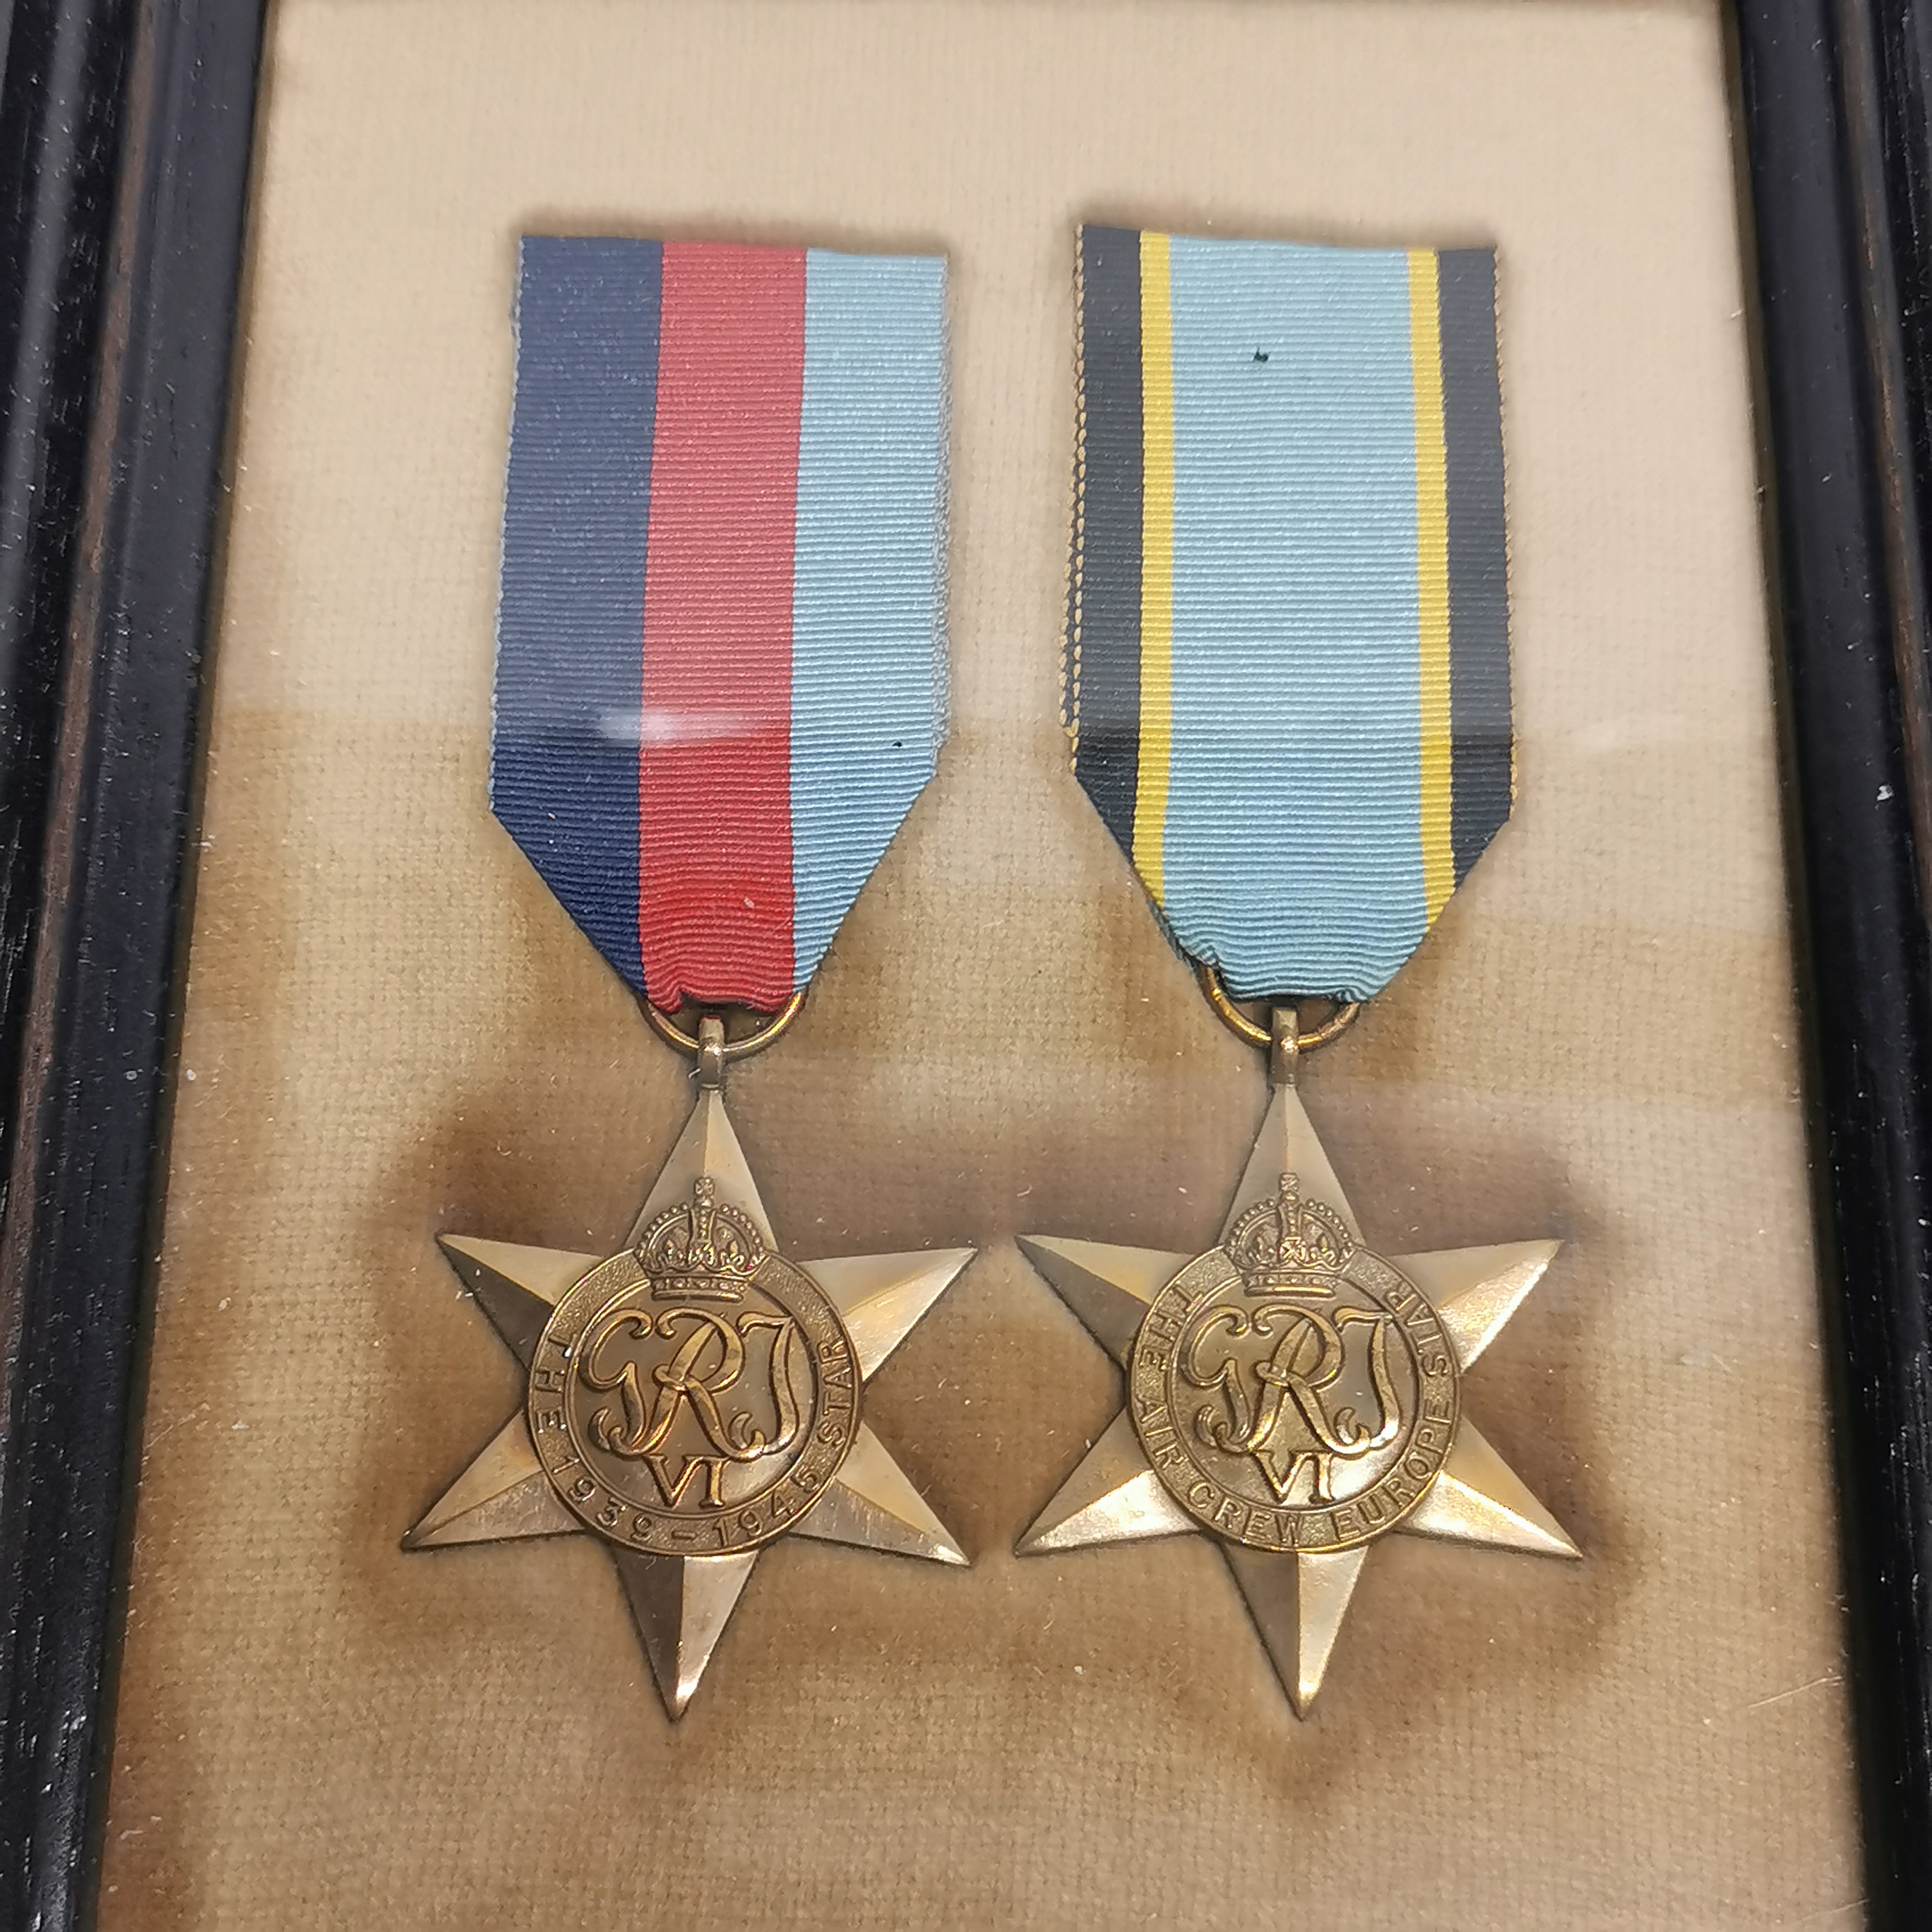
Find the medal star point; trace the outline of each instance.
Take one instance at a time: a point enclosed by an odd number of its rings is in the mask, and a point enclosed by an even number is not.
[[[964,1248],[840,1258],[800,1264],[838,1310],[857,1358],[862,1377],[874,1374],[977,1252],[974,1248]]]
[[[452,1546],[464,1544],[576,1532],[580,1526],[558,1501],[531,1444],[526,1420],[520,1412],[512,1417],[403,1538],[403,1547],[410,1550]]]
[[[829,1490],[796,1525],[796,1533],[817,1540],[889,1551],[963,1567],[968,1558],[874,1432],[862,1424],[851,1449]]]
[[[1124,1369],[1142,1322],[1156,1294],[1192,1257],[1186,1255],[1058,1238],[1022,1234],[1016,1240],[1022,1251],[1118,1364]]]
[[[1195,1532],[1198,1526],[1172,1497],[1148,1461],[1130,1413],[1124,1408],[1096,1442],[1016,1546],[1016,1554],[1028,1555],[1138,1540]]]
[[[1306,1716],[1322,1686],[1359,1577],[1379,1534],[1344,1549],[1287,1550],[1252,1547],[1230,1536],[1215,1536],[1296,1714]],[[1095,1442],[1016,1546],[1016,1555],[1036,1555],[1190,1533],[1214,1534],[1174,1498],[1150,1460],[1130,1406]],[[1581,1555],[1574,1541],[1460,1409],[1452,1444],[1420,1499],[1390,1526],[1389,1532],[1572,1559]],[[1142,1323],[1165,1288],[1195,1257],[1041,1234],[1019,1237],[1020,1249],[1122,1368],[1129,1367]],[[1561,1244],[1546,1240],[1414,1254],[1390,1261],[1432,1308],[1461,1372],[1479,1359],[1544,1274]],[[1278,1088],[1222,1231],[1226,1242],[1244,1214],[1295,1180],[1300,1199],[1322,1203],[1359,1240],[1355,1217],[1294,1089]]]
[[[611,1555],[668,1714],[675,1720],[688,1708],[764,1546],[701,1557],[638,1550],[599,1538]],[[470,1544],[592,1532],[566,1506],[536,1451],[525,1411],[520,1407],[401,1540],[405,1550],[437,1550]],[[830,1481],[788,1526],[787,1533],[960,1566],[967,1555],[876,1435],[862,1422]],[[974,1256],[975,1249],[844,1257],[799,1264],[835,1309],[848,1340],[860,1390]],[[446,1259],[504,1341],[527,1370],[555,1308],[604,1256],[446,1234],[438,1243]],[[750,1221],[772,1246],[767,1214],[718,1094],[706,1089],[656,1179],[628,1238],[634,1246],[662,1214],[690,1198],[700,1182]]]
[[[1287,1557],[1227,1544],[1223,1552],[1269,1656],[1298,1717],[1306,1717],[1321,1687],[1369,1550],[1366,1545],[1333,1553],[1304,1552]]]
[[[437,1243],[444,1256],[501,1336],[526,1369],[556,1302],[603,1257],[457,1236],[441,1235]]]
[[[614,1559],[641,1641],[667,1710],[674,1721],[682,1718],[755,1566],[757,1551],[703,1558],[613,1550]]]

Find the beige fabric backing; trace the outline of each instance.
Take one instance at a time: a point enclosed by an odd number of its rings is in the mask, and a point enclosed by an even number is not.
[[[1689,5],[999,4],[998,0],[280,0],[273,29],[211,766],[104,1876],[107,1928],[1851,1925],[1859,1890],[1788,958],[1740,273],[1719,24]],[[614,1242],[682,1120],[683,1070],[488,817],[484,795],[515,237],[525,228],[744,237],[946,251],[952,260],[954,730],[936,782],[853,915],[794,1038],[732,1083],[733,1108],[782,1236],[800,1256],[977,1241],[983,1256],[895,1358],[872,1394],[872,1418],[976,1559],[967,1572],[792,1540],[765,1558],[680,1729],[664,1721],[612,1573],[582,1539],[404,1556],[398,1536],[512,1411],[507,1355],[437,1258],[439,1228],[596,1248]],[[1066,769],[1054,720],[1072,428],[1071,238],[1076,219],[1378,243],[1499,248],[1512,521],[1521,804],[1411,969],[1310,1072],[1306,1094],[1374,1240],[1390,1251],[1557,1234],[1565,1250],[1466,1391],[1469,1412],[1575,1533],[1588,1560],[1567,1564],[1399,1539],[1376,1552],[1312,1722],[1290,1715],[1223,1566],[1198,1538],[1021,1562],[1007,1552],[1119,1400],[1118,1373],[1018,1256],[1016,1231],[1082,1233],[1172,1249],[1210,1239],[1264,1098],[1257,1058],[1202,1006]]]

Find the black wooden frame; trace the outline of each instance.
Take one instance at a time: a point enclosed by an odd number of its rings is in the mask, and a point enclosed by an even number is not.
[[[140,1404],[140,1347],[160,1212],[171,1054],[188,902],[203,675],[264,0],[0,1],[0,366],[7,377],[0,452],[0,1928],[77,1928],[91,1919]],[[1754,246],[1767,542],[1778,590],[1790,837],[1838,1432],[1870,1922],[1887,1928],[1932,1923],[1932,664],[1926,624],[1932,548],[1932,0],[1730,0],[1745,232]]]

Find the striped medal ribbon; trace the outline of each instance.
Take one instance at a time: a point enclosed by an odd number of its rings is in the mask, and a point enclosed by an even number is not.
[[[1382,988],[1412,952],[1510,811],[1513,786],[1503,477],[1492,253],[1369,249],[1205,238],[1086,226],[1079,247],[1079,434],[1065,687],[1075,771],[1184,952],[1220,970],[1237,998],[1366,998]]]
[[[688,1000],[773,1012],[803,986],[934,766],[944,730],[945,266],[943,260],[684,242],[529,236],[520,249],[514,410],[504,528],[491,772],[491,807],[563,905],[626,981],[667,1012]]]

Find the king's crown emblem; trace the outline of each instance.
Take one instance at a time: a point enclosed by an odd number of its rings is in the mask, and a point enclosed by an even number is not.
[[[652,1295],[658,1298],[724,1300],[741,1300],[746,1286],[767,1256],[765,1244],[747,1215],[716,1202],[714,1180],[706,1175],[696,1180],[690,1202],[668,1209],[650,1223],[636,1246],[638,1259],[650,1280]]]
[[[1244,1289],[1250,1294],[1292,1293],[1333,1294],[1336,1279],[1346,1267],[1358,1245],[1340,1215],[1323,1202],[1302,1198],[1297,1175],[1282,1174],[1275,1195],[1257,1202],[1238,1217],[1224,1246],[1242,1278]]]

